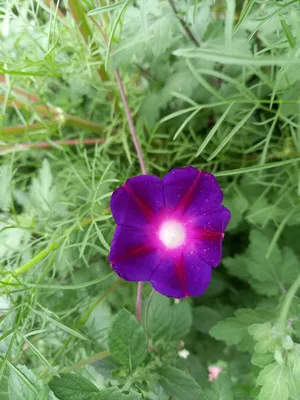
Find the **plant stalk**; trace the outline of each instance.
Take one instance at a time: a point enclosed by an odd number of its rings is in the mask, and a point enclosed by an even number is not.
[[[297,292],[300,287],[300,274],[298,277],[291,286],[285,296],[278,320],[278,326],[281,332],[284,333],[287,323],[288,314],[293,300]]]
[[[186,34],[189,39],[198,47],[200,46],[200,44],[190,29],[185,21],[180,16],[177,9],[175,4],[173,0],[168,0],[169,4],[177,18]]]
[[[69,0],[69,9],[71,13],[74,20],[77,24],[84,40],[87,45],[91,42],[91,50],[94,52],[98,52],[97,44],[93,42],[93,35],[87,20],[80,0]],[[105,69],[105,66],[102,58],[99,53],[98,53],[96,57],[97,61],[100,61],[101,63],[100,67],[97,70],[98,75],[103,82],[109,81],[109,76]],[[108,96],[112,103],[114,99],[112,92],[108,92]]]
[[[78,139],[58,140],[51,142],[41,141],[43,142],[29,143],[21,143],[15,144],[11,146],[0,147],[0,155],[20,150],[35,149],[48,149],[57,146],[74,146],[82,144],[83,145],[93,145],[106,142],[104,138],[92,138],[88,139],[81,139],[83,140]]]
[[[10,283],[14,278],[19,276],[23,274],[33,268],[35,265],[46,257],[59,246],[61,240],[57,240],[57,241],[52,242],[47,248],[41,251],[34,257],[29,261],[18,268],[14,271],[13,275],[6,278],[1,281],[0,282],[0,287]],[[86,226],[92,223],[94,218],[90,217],[85,219],[81,222],[79,226],[77,225],[72,228],[68,228],[64,233],[64,235],[68,234],[71,232]]]

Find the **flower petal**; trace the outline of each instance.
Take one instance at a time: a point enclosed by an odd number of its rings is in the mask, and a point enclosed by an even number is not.
[[[147,281],[149,280],[153,270],[159,262],[159,257],[155,247],[151,245],[147,234],[137,229],[123,226],[117,226],[114,235],[108,258],[115,272],[122,278],[128,281]]]
[[[198,256],[205,262],[212,267],[217,267],[220,263],[222,255],[222,244],[224,237],[224,232],[218,232],[210,230],[203,229],[193,229],[193,236],[194,244],[193,249]]]
[[[113,216],[117,224],[135,227],[141,229],[145,228],[153,218],[156,213],[165,207],[162,184],[162,180],[155,176],[149,175],[141,175],[127,180],[125,184],[113,192],[110,204]]]
[[[151,275],[150,282],[155,290],[166,296],[176,298],[181,298],[189,296],[199,296],[203,294],[209,284],[212,270],[210,266],[206,263],[194,252],[189,252],[174,259],[170,258],[166,258],[160,262]]]
[[[231,214],[229,210],[224,206],[220,205],[215,210],[205,213],[201,215],[197,215],[192,221],[192,225],[197,228],[212,230],[218,232],[224,232],[231,218]]]
[[[191,217],[202,214],[214,209],[222,203],[223,195],[218,183],[213,175],[207,172],[200,171],[195,168],[189,166],[181,169],[174,169],[167,174],[163,178],[166,206],[168,209],[180,211]]]

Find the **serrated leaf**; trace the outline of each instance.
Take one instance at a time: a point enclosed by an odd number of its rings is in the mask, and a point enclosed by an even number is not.
[[[246,264],[247,260],[246,256],[244,254],[240,255],[236,255],[233,259],[232,257],[227,257],[222,260],[222,262],[224,265],[228,270],[230,274],[239,278],[243,280],[247,281],[250,275],[247,270]]]
[[[253,351],[254,342],[248,330],[249,327],[255,324],[263,323],[266,321],[274,319],[276,315],[275,311],[262,308],[258,308],[256,309],[240,309],[235,312],[235,317],[230,317],[223,321],[219,321],[210,331],[209,334],[218,340],[223,340],[228,345],[238,344],[241,351]]]
[[[263,354],[269,352],[271,353],[274,352],[279,343],[280,337],[279,333],[276,329],[270,322],[267,322],[262,324],[255,324],[251,325],[248,329],[249,332],[256,342],[255,347],[255,352]]]
[[[108,344],[112,357],[121,364],[134,368],[143,362],[147,354],[148,345],[145,333],[141,325],[137,321],[135,317],[125,309],[123,309],[114,317],[112,324],[109,330]]]
[[[92,394],[96,393],[100,390],[91,382],[87,379],[81,376],[76,374],[69,373],[67,374],[63,374],[59,377],[54,377],[49,384],[49,386],[52,391],[59,400],[91,400]]]
[[[186,334],[190,331],[192,324],[192,318],[191,307],[187,301],[183,301],[178,304],[170,305],[170,299],[157,293],[155,293],[151,302],[147,318],[148,333],[152,341],[162,340],[169,341],[183,339]]]
[[[299,262],[296,256],[290,248],[284,248],[281,252],[277,245],[275,245],[272,253],[268,259],[266,259],[266,253],[271,241],[267,236],[258,231],[254,230],[250,232],[250,240],[251,242],[247,254],[249,258],[246,264],[248,272],[254,280],[258,281],[258,285],[254,282],[252,283],[253,287],[261,293],[264,293],[268,295],[274,295],[281,291],[282,285],[286,283],[292,283],[299,273]]]
[[[173,320],[170,326],[170,340],[178,340],[184,338],[189,332],[192,326],[192,314],[190,305],[187,300],[183,300],[178,304],[174,304],[173,309]]]
[[[258,399],[261,400],[288,400],[290,391],[289,392],[288,378],[288,370],[286,366],[282,366],[274,362],[263,369],[260,373],[257,380],[258,384],[262,386]]]
[[[241,341],[247,330],[247,327],[243,324],[235,317],[230,317],[223,321],[219,321],[215,326],[211,328],[209,332],[211,336],[218,340],[222,340],[226,342],[227,345],[237,344]]]
[[[224,206],[228,208],[231,212],[231,219],[227,228],[227,230],[233,230],[237,228],[239,224],[243,221],[243,215],[246,211],[248,208],[249,204],[247,200],[242,194],[240,191],[235,191],[233,195],[234,196],[225,196],[224,202]]]
[[[35,374],[24,365],[19,365],[11,369],[8,382],[8,390],[9,400],[36,400],[43,399],[45,394],[44,391],[44,386],[42,382],[35,376]]]
[[[225,373],[221,373],[218,377],[218,379],[212,381],[210,386],[212,387],[204,392],[209,400],[233,400],[235,399],[233,391],[233,385],[231,381],[229,376]]]
[[[159,375],[159,383],[164,389],[167,394],[174,397],[179,400],[187,400],[187,398],[190,400],[200,400],[205,399],[203,391],[199,385],[192,377],[181,370],[171,366],[164,366],[157,371]]]
[[[31,185],[29,191],[28,197],[31,204],[35,210],[42,214],[47,214],[52,213],[55,215],[63,215],[66,211],[66,207],[61,201],[61,195],[59,192],[58,188],[54,182],[52,173],[50,165],[47,159],[44,159],[41,167],[38,173],[38,177],[32,179]]]
[[[266,253],[271,241],[268,235],[253,229],[250,233],[250,244],[246,252],[231,258],[224,258],[222,261],[231,274],[249,282],[255,290],[259,293],[271,296],[281,293],[283,285],[287,284],[291,284],[298,275],[300,270],[300,264],[298,258],[291,248],[286,247],[281,250],[276,244],[271,255],[267,260]]]

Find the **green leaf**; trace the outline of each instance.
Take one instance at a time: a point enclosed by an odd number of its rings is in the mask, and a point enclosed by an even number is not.
[[[227,269],[230,274],[239,278],[246,281],[249,279],[250,275],[247,269],[247,257],[243,254],[241,255],[236,255],[235,257],[231,258],[232,257],[227,257],[222,260],[222,262]]]
[[[280,365],[275,362],[265,367],[260,373],[257,381],[259,385],[262,385],[259,395],[258,400],[289,400],[289,386],[288,382],[289,378],[288,371],[287,367],[284,365]]]
[[[284,284],[291,284],[298,275],[300,271],[299,260],[290,248],[285,248],[281,251],[275,243],[272,253],[268,259],[266,259],[266,253],[271,241],[268,237],[259,231],[253,230],[250,234],[250,245],[247,252],[248,258],[246,262],[247,269],[250,275],[254,280],[251,284],[260,294],[273,295],[280,293]]]
[[[288,363],[294,375],[299,379],[300,379],[300,344],[296,343],[298,344],[295,344],[292,350],[288,354]]]
[[[192,317],[191,308],[188,301],[184,300],[177,304],[170,305],[170,299],[157,293],[155,293],[152,299],[147,318],[148,333],[152,341],[162,340],[167,341],[178,340],[184,338],[190,331],[192,324]]]
[[[257,108],[256,104],[236,125],[234,127],[226,136],[221,142],[211,155],[209,156],[208,161],[209,161],[216,157],[222,150],[232,139],[237,132],[243,127],[250,118],[254,112]]]
[[[32,179],[30,189],[29,188],[28,200],[23,200],[24,206],[28,208],[29,205],[37,212],[43,215],[47,215],[51,214],[56,215],[64,215],[66,212],[66,206],[62,202],[62,196],[57,186],[54,182],[53,176],[50,165],[47,159],[44,159],[38,173],[38,177]],[[17,196],[20,198],[20,195]]]
[[[267,322],[262,324],[254,324],[249,327],[248,331],[253,337],[256,342],[255,348],[255,352],[264,354],[268,352],[273,353],[276,349],[278,347],[280,338],[279,333],[276,328],[272,326],[271,322]]]
[[[105,59],[105,70],[107,71],[109,57],[111,50],[112,41],[114,37],[115,32],[123,14],[130,0],[124,0],[121,5],[121,10],[120,10],[118,15],[113,24],[109,37],[108,41],[106,54]]]
[[[201,364],[198,357],[192,354],[190,354],[186,360],[186,363],[189,374],[193,377],[202,388],[209,386],[210,384],[208,380],[208,372],[206,367]]]
[[[186,299],[177,304],[173,304],[173,320],[170,326],[170,340],[178,340],[184,338],[189,332],[192,326],[192,314],[190,305]]]
[[[203,151],[216,133],[225,119],[231,108],[233,104],[234,103],[230,104],[221,116],[210,131],[206,136],[204,140],[200,146],[195,156],[195,158],[199,156]]]
[[[48,368],[51,373],[58,376],[58,374],[57,372],[51,365],[44,355],[40,352],[38,348],[31,343],[26,337],[22,335],[18,332],[20,336],[29,347],[35,356],[40,359],[41,362]]]
[[[59,400],[91,400],[93,394],[98,392],[98,388],[91,382],[87,379],[77,374],[67,373],[68,374],[63,374],[59,377],[54,377],[49,384],[50,388]]]
[[[235,27],[234,31],[234,35],[237,32],[243,22],[246,18],[247,16],[250,12],[256,0],[248,0],[248,2],[243,4],[246,4],[243,8],[241,13],[240,16],[239,20]]]
[[[102,389],[93,399],[94,400],[138,400],[142,399],[141,395],[137,393],[131,392],[127,394],[121,392],[119,388],[115,387],[111,387],[111,388]]]
[[[164,366],[157,371],[159,375],[159,382],[167,394],[174,397],[179,400],[196,400],[200,400],[205,399],[204,393],[199,385],[192,377],[181,370],[171,366]]]
[[[35,374],[24,365],[19,365],[16,367],[11,368],[8,383],[8,390],[9,400],[38,400],[43,399],[45,395],[43,383],[35,376]]]
[[[107,12],[112,11],[124,5],[125,1],[125,0],[118,2],[113,4],[102,7],[97,8],[92,10],[87,13],[88,16],[93,16],[98,14]]]
[[[109,330],[108,345],[114,359],[123,365],[129,366],[131,369],[142,363],[147,355],[148,344],[147,342],[145,333],[142,327],[137,321],[135,317],[123,308],[113,319],[112,324]]]
[[[210,335],[216,339],[225,341],[227,345],[231,345],[235,344],[239,345],[239,349],[242,351],[252,351],[254,346],[254,341],[249,332],[248,328],[255,324],[263,323],[266,321],[270,321],[274,319],[276,315],[275,311],[262,308],[258,308],[254,309],[240,309],[235,312],[235,317],[230,317],[223,321],[219,321],[210,331]]]
[[[226,373],[222,372],[218,377],[218,379],[212,381],[210,386],[212,387],[204,392],[209,400],[233,400],[235,399],[233,391],[233,385],[229,377]]]
[[[176,56],[188,58],[199,58],[202,60],[217,62],[223,64],[239,65],[252,66],[257,66],[288,65],[296,64],[300,64],[299,58],[286,56],[288,57],[255,56],[255,55],[240,54],[233,52],[229,53],[224,53],[221,48],[219,51],[214,49],[200,48],[195,49],[190,48],[186,49],[182,48],[175,51],[172,53]]]
[[[242,221],[243,221],[244,217],[243,215],[248,208],[249,207],[249,203],[245,195],[241,191],[237,185],[234,185],[228,194],[226,193],[223,205],[229,209],[231,213],[231,219],[229,224],[226,230],[235,230]]]
[[[268,354],[270,353],[264,354],[258,353],[254,353],[251,359],[251,363],[254,365],[256,365],[262,368],[271,363],[274,359],[274,358],[273,354]]]
[[[194,325],[197,330],[203,333],[207,333],[215,324],[222,319],[222,315],[216,310],[212,308],[205,306],[200,306],[193,309],[193,315]]]
[[[285,165],[292,164],[296,163],[300,161],[300,157],[296,157],[288,160],[284,160],[276,162],[268,163],[264,165],[258,165],[247,167],[237,168],[232,170],[222,171],[217,172],[214,174],[216,177],[229,176],[244,174],[246,174],[252,172],[262,171],[262,170],[274,168],[281,167]]]
[[[235,256],[234,258],[224,258],[223,262],[225,266],[231,274],[249,282],[258,293],[272,296],[281,293],[285,284],[291,284],[298,275],[300,271],[300,266],[298,258],[291,248],[286,247],[281,250],[276,243],[274,246],[273,251],[267,260],[266,253],[271,241],[268,235],[254,229],[250,233],[250,244],[247,250],[244,254]]]

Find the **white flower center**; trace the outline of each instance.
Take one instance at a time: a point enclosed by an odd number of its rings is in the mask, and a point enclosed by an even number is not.
[[[186,234],[184,228],[182,224],[176,221],[166,221],[161,227],[159,233],[159,237],[160,239],[164,244],[167,248],[172,249],[176,248],[180,246],[184,243]]]

